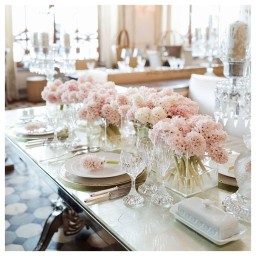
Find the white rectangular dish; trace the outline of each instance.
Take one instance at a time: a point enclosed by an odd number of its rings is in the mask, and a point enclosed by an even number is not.
[[[225,228],[222,227],[223,223],[228,217],[223,210],[223,217],[220,217],[222,210],[215,206],[205,206],[200,205],[205,200],[197,198],[190,198],[184,200],[179,203],[175,204],[169,211],[174,214],[175,218],[209,240],[218,245],[223,245],[232,241],[239,240],[245,232],[246,230],[245,226],[239,223],[234,223],[234,229],[233,233],[230,233],[231,235],[225,234]],[[195,211],[194,212],[187,208],[188,210],[184,212],[187,203],[191,203],[194,207]],[[210,216],[211,214],[211,207],[212,207],[212,211],[213,215],[218,210],[219,212],[215,218]],[[207,207],[205,211],[202,207]],[[200,212],[197,216],[197,211]],[[230,216],[231,220],[233,216]],[[209,200],[206,201],[209,203]]]

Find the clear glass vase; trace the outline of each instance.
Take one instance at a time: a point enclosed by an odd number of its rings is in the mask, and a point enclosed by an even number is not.
[[[105,124],[101,117],[100,119],[94,120],[90,120],[92,121],[86,120],[85,124],[86,136],[87,145],[89,146],[90,151],[96,151],[104,148],[105,127]]]
[[[108,124],[106,120],[104,119],[103,118],[104,131],[103,146],[103,150],[108,151],[120,150],[121,148],[121,138],[120,127],[117,125],[112,124]]]
[[[214,187],[218,185],[218,170],[207,165],[206,165],[202,159],[196,156],[191,156],[189,157],[185,155],[181,156],[174,155],[174,164],[169,170],[166,176],[167,179],[166,186],[175,192],[185,197],[189,197],[198,193]]]

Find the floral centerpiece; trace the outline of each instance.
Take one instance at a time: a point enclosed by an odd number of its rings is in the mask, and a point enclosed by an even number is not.
[[[63,82],[59,79],[57,79],[52,82],[48,82],[41,94],[42,98],[46,101],[46,108],[48,113],[61,110],[61,119],[67,121],[62,123],[63,129],[69,134],[68,139],[65,143],[71,146],[75,146],[80,141],[75,137],[74,130],[78,116],[77,113],[80,107],[80,105],[88,95],[91,88],[95,87],[97,83],[90,77],[81,77],[77,81],[72,79],[67,81]]]
[[[142,86],[137,88],[129,88],[125,93],[117,95],[116,103],[118,106],[119,112],[122,118],[134,122],[135,127],[152,129],[153,125],[162,120],[166,118],[171,118],[177,115],[187,117],[194,115],[198,113],[198,104],[190,99],[179,94],[175,92],[170,88],[159,90]]]
[[[91,89],[95,87],[96,85],[100,85],[100,83],[96,83],[91,77],[80,77],[77,81],[72,79],[65,82],[63,82],[59,79],[54,80],[52,83],[48,83],[46,87],[45,86],[41,94],[42,97],[46,102],[53,103],[67,104],[74,103],[82,103],[87,97]]]
[[[167,177],[170,183],[170,188],[181,193],[182,195],[187,196],[191,195],[210,187],[217,185],[217,170],[209,168],[204,162],[203,160],[208,160],[210,159],[220,164],[225,164],[228,160],[228,153],[223,146],[228,134],[222,129],[222,125],[214,122],[213,118],[207,115],[193,115],[188,118],[180,116],[176,116],[172,118],[167,118],[160,121],[154,125],[149,135],[150,139],[155,143],[164,143],[170,147],[173,153],[174,164],[168,173]]]
[[[105,149],[109,149],[114,146],[118,147],[120,140],[120,133],[119,128],[121,121],[121,117],[119,113],[117,105],[115,104],[115,100],[117,95],[117,91],[113,82],[107,82],[101,85],[96,85],[91,88],[86,98],[84,99],[83,104],[79,112],[79,117],[82,119],[86,119],[90,124],[101,119],[104,123],[104,130],[105,138],[104,136],[105,144]]]

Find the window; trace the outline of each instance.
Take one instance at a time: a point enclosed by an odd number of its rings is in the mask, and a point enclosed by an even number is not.
[[[65,5],[58,6],[58,5],[50,6],[46,5],[42,6],[32,6],[12,5],[13,21],[14,49],[14,61],[17,62],[24,61],[26,51],[30,49],[31,45],[30,35],[34,32],[40,32],[47,31],[53,34],[53,42],[60,46],[63,42],[63,37],[64,33],[69,33],[71,37],[71,47],[78,49],[76,57],[78,59],[99,59],[98,49],[99,45],[98,38],[98,5],[92,5],[81,6],[73,5],[74,6]],[[54,32],[54,27],[55,29],[55,35]]]

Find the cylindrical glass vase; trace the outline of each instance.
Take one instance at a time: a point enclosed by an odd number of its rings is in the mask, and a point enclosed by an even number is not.
[[[241,6],[221,6],[220,13],[220,36],[219,40],[220,50],[220,59],[222,60],[224,67],[224,76],[229,78],[233,78],[244,77],[248,76],[250,59],[250,42],[251,36],[250,32],[251,24],[251,14],[250,16],[251,11],[250,6],[243,5]]]

